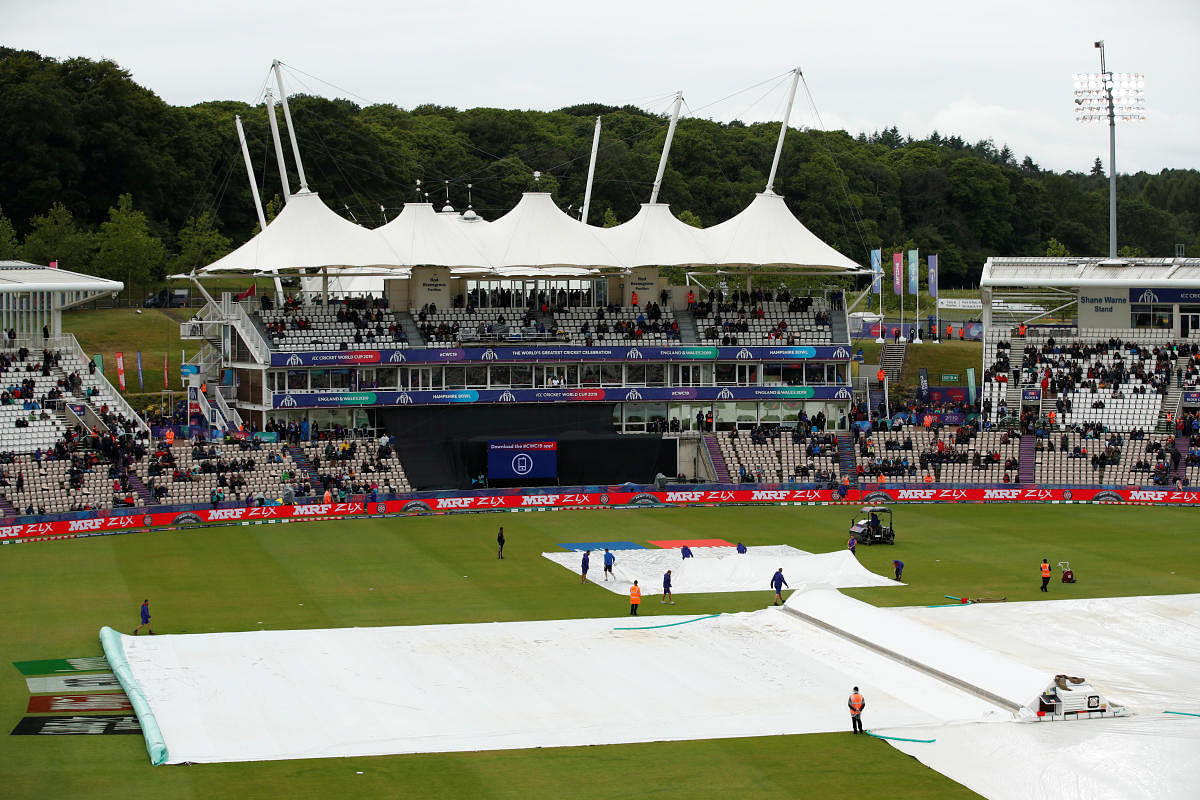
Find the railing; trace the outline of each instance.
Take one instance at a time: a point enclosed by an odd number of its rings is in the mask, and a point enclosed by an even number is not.
[[[229,318],[247,346],[260,364],[271,365],[271,347],[258,327],[249,316],[239,302],[229,302],[230,309]]]
[[[238,428],[244,423],[237,411],[230,406],[226,400],[222,391],[217,391],[214,396],[216,408],[223,418],[226,424],[222,427],[227,430],[231,427]]]
[[[97,370],[94,375],[87,376],[89,380],[94,380],[106,387],[115,408],[128,419],[134,421],[137,427],[145,433],[149,434],[149,427],[140,414],[136,412],[120,393],[112,385],[102,371]],[[57,349],[70,349],[84,362],[90,360],[78,342],[73,334],[66,333],[57,338]],[[49,341],[54,341],[54,337]]]

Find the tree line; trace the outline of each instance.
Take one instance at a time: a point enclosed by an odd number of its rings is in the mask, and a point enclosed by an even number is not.
[[[0,48],[0,238],[0,259],[21,258],[142,284],[207,264],[257,232],[257,219],[234,130],[234,114],[242,116],[268,215],[282,207],[280,183],[264,106],[213,100],[190,107],[169,106],[112,61],[46,58],[34,52]],[[405,202],[417,200],[472,208],[489,220],[513,207],[524,190],[550,191],[561,208],[577,216],[582,205],[594,120],[602,117],[602,132],[589,223],[609,225],[629,220],[648,199],[668,120],[638,108],[583,104],[548,112],[481,108],[362,106],[348,100],[299,95],[289,99],[310,186],[335,210],[370,228],[394,217]],[[775,187],[808,229],[864,266],[872,248],[938,253],[943,287],[974,287],[984,260],[991,255],[1093,255],[1107,253],[1107,179],[1099,159],[1085,171],[1056,173],[987,140],[971,143],[953,135],[912,139],[892,127],[868,133],[789,129]],[[690,224],[711,225],[735,215],[764,187],[775,147],[778,126],[684,118],[679,122],[659,198]],[[1172,256],[1177,243],[1200,255],[1200,171],[1180,169],[1118,177],[1118,237],[1125,255]]]

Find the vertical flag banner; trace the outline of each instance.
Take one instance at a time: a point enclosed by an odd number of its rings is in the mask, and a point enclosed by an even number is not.
[[[103,355],[99,353],[93,354],[93,363],[95,363],[99,372],[104,375],[104,366]]]
[[[881,294],[882,273],[881,254],[881,249],[875,249],[871,251],[872,291],[876,296]]]
[[[928,256],[928,290],[931,297],[935,298],[938,296],[937,289],[938,256],[935,254]]]
[[[914,249],[908,251],[908,294],[916,296],[919,290],[918,275],[919,255],[918,250]]]
[[[169,389],[168,372],[168,355],[164,352],[163,377],[164,382],[163,387],[164,391]]]
[[[139,391],[144,390],[143,378],[143,374],[142,351],[138,350],[137,353],[137,368],[139,387]]]
[[[903,295],[903,254],[896,251],[893,255],[893,287],[895,295]]]
[[[123,353],[119,351],[115,353],[115,357],[119,388],[124,392],[126,388],[125,373],[123,357]]]

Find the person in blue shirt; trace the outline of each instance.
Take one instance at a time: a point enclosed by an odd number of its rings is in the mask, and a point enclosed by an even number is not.
[[[587,583],[587,574],[590,564],[590,550],[586,550],[582,558],[581,567],[581,583]]]
[[[893,560],[892,564],[894,568],[895,574],[895,580],[900,582],[904,566],[903,562],[899,560]]]
[[[608,581],[611,575],[615,578],[613,575],[613,568],[615,561],[615,557],[606,547],[604,554],[604,580]]]
[[[739,541],[736,546],[737,552],[740,554],[747,554],[747,548],[743,543]]]
[[[671,589],[672,587],[671,570],[667,570],[663,577],[663,596],[662,603],[667,603],[674,604]]]
[[[142,627],[146,627],[149,634],[153,635],[153,631],[150,627],[151,616],[148,599],[145,599],[140,608],[140,616],[141,624],[134,630],[133,635],[138,635]]]
[[[783,587],[788,585],[784,577],[781,566],[776,572],[771,579],[770,584],[775,590],[775,598],[774,605],[779,605],[783,603],[781,593]]]
[[[685,545],[681,547],[681,555],[683,559],[692,558],[693,554],[689,546]]]

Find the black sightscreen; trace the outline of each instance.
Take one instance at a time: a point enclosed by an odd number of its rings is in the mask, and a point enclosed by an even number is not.
[[[652,482],[658,472],[671,477],[677,473],[676,442],[655,435],[612,433],[613,404],[578,403],[546,405],[498,405],[463,407],[408,407],[380,408],[377,413],[378,425],[397,437],[397,452],[414,489],[471,488],[471,478],[487,471],[487,440],[530,438],[558,441],[558,485],[585,485]],[[529,481],[493,482],[491,485],[554,485],[554,481]]]

